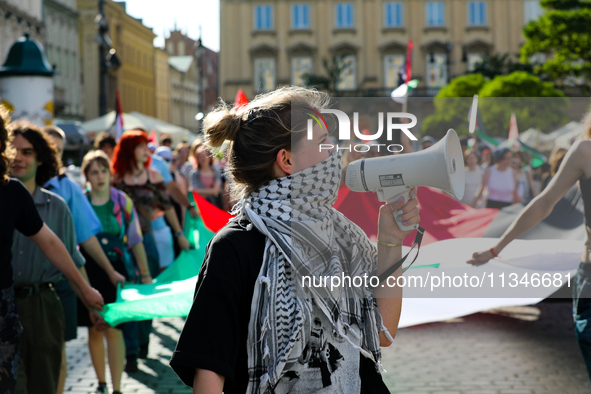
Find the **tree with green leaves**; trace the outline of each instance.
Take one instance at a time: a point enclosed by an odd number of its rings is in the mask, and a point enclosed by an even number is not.
[[[440,138],[444,136],[449,128],[455,129],[460,135],[468,133],[468,125],[467,116],[472,100],[473,94],[478,94],[487,81],[482,74],[468,74],[454,79],[446,86],[442,88],[434,100],[435,113],[427,117],[422,124],[422,134]]]
[[[438,138],[442,137],[449,128],[454,128],[460,136],[468,134],[468,122],[467,118],[473,95],[478,94],[480,98],[479,103],[479,110],[488,133],[492,136],[506,137],[508,132],[511,113],[515,113],[521,131],[533,127],[546,131],[567,121],[566,112],[568,105],[568,100],[563,93],[554,87],[552,83],[541,81],[538,77],[522,71],[518,71],[511,74],[498,76],[489,81],[480,74],[470,74],[456,78],[444,88],[439,93],[434,99],[435,113],[427,117],[422,124],[422,135],[430,135]]]
[[[509,53],[505,54],[492,54],[494,55],[485,54],[480,62],[477,62],[473,70],[467,73],[481,74],[488,79],[492,79],[499,75],[505,75],[510,74],[516,71],[524,71],[532,73],[533,71],[533,66],[529,64],[513,61]]]
[[[542,0],[541,4],[545,11],[544,15],[539,18],[528,23],[523,30],[526,42],[521,49],[521,61],[527,61],[532,55],[543,53],[549,57],[544,63],[535,66],[535,72],[550,79],[564,83],[570,78],[581,76],[585,78],[585,85],[589,90],[591,77],[591,0]]]

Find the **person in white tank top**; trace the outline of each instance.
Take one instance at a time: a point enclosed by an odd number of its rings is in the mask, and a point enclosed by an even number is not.
[[[480,208],[484,207],[484,202],[478,201],[474,201],[474,198],[482,181],[484,170],[479,167],[478,163],[479,159],[477,153],[469,150],[465,155],[465,190],[462,202],[475,208]]]
[[[513,157],[513,153],[509,149],[505,148],[495,152],[495,158],[496,164],[486,169],[481,184],[473,201],[472,206],[480,199],[486,188],[488,191],[487,208],[502,208],[520,201],[517,191],[517,179],[514,171],[510,164]]]

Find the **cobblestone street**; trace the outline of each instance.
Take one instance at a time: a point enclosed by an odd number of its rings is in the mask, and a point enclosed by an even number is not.
[[[384,351],[384,378],[392,393],[466,394],[575,393],[591,393],[591,386],[575,339],[570,300],[559,302],[545,302],[536,306],[507,308],[476,314],[446,322],[428,324],[402,329],[398,332],[395,344]],[[123,375],[122,393],[191,393],[190,389],[184,386],[167,364],[183,324],[183,318],[155,320],[148,358],[139,362],[140,372]],[[86,329],[79,329],[79,338],[67,344],[69,371],[65,392],[81,394],[94,392],[97,383],[86,345]]]

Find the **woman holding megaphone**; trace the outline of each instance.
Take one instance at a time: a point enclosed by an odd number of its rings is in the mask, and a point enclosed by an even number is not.
[[[380,209],[377,251],[362,230],[333,208],[341,179],[341,156],[338,152],[319,149],[320,144],[330,143],[327,130],[316,125],[309,140],[305,124],[310,117],[297,108],[319,111],[330,101],[324,93],[299,87],[286,87],[260,96],[241,109],[218,108],[204,120],[204,139],[210,149],[216,149],[228,140],[228,169],[232,179],[232,198],[238,202],[234,208],[235,219],[217,233],[208,246],[198,280],[194,302],[170,364],[180,378],[196,392],[255,393],[321,392],[332,393],[388,392],[379,372],[380,346],[390,346],[396,333],[401,310],[401,288],[383,286],[375,293],[366,287],[309,284],[303,278],[307,275],[315,278],[360,277],[382,273],[401,258],[401,243],[409,233],[398,230],[397,221],[409,225],[419,223],[416,189],[412,189],[410,201],[399,200]],[[400,268],[391,277],[401,275]]]
[[[586,130],[583,135],[583,139],[575,142],[566,155],[558,172],[541,194],[534,198],[526,207],[503,235],[495,246],[491,249],[473,254],[473,258],[466,263],[474,265],[482,265],[498,255],[510,242],[536,225],[550,214],[556,204],[574,184],[578,181],[582,194],[584,203],[587,234],[587,239],[591,239],[591,139],[591,115],[587,115],[585,120]],[[590,258],[591,248],[587,240],[583,252],[580,265],[573,286],[573,317],[575,321],[577,339],[583,355],[589,376],[591,377],[591,262]]]

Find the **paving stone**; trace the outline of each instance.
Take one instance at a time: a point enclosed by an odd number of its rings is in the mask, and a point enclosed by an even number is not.
[[[427,324],[398,330],[395,344],[383,350],[384,381],[393,394],[433,394],[437,393],[486,394],[522,394],[591,393],[591,385],[575,338],[571,302],[544,302],[531,307],[540,312],[538,320],[524,321],[510,316],[519,316],[519,309],[503,308],[503,313],[479,313],[449,322]],[[154,319],[154,332],[151,337],[149,359],[138,361],[140,372],[131,374],[123,373],[122,390],[124,394],[162,394],[169,393],[188,394],[193,391],[184,385],[167,365],[184,323],[183,318]],[[79,328],[78,339],[68,342],[66,350],[69,366],[65,393],[70,394],[94,393],[97,383],[87,347],[87,329]],[[107,367],[107,383],[112,393],[109,373]]]

